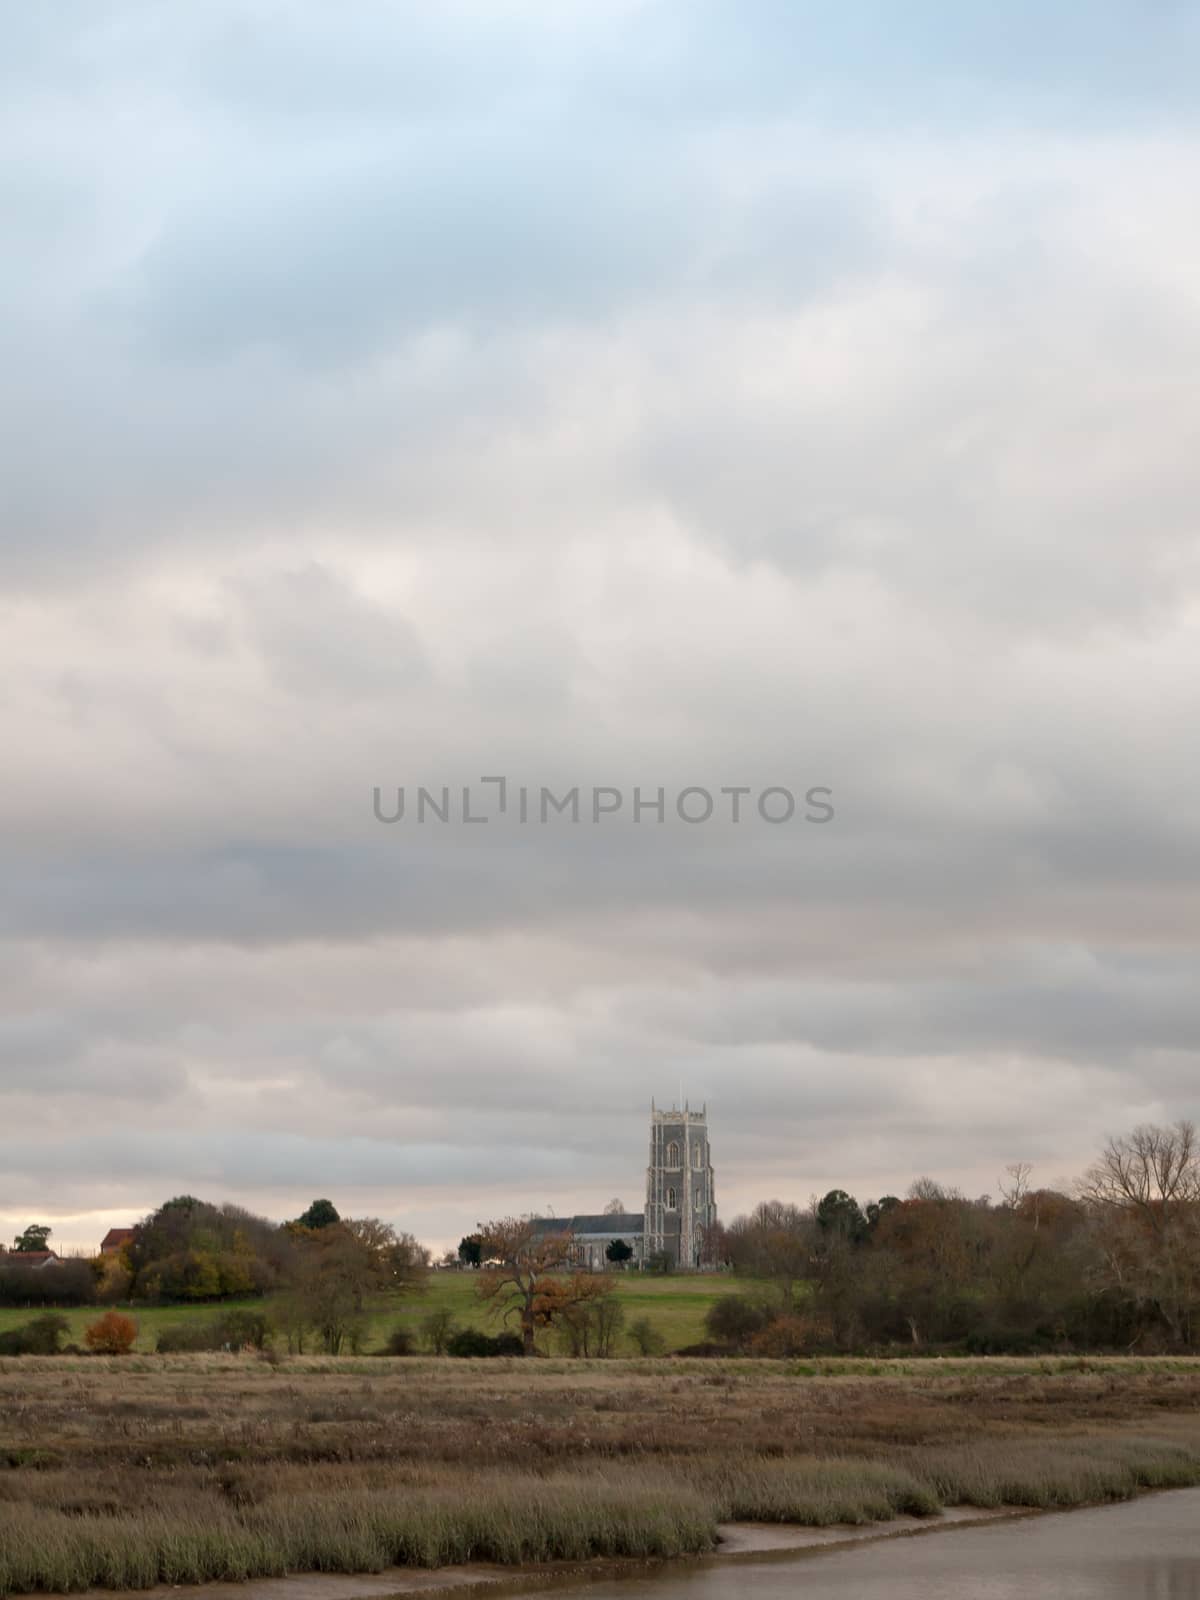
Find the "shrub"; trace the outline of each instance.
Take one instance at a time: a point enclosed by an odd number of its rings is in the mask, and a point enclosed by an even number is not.
[[[828,1329],[824,1329],[810,1317],[786,1313],[776,1317],[751,1337],[750,1348],[754,1355],[780,1359],[792,1358],[810,1353],[813,1349],[829,1339]]]
[[[158,1353],[166,1354],[207,1351],[219,1348],[213,1341],[211,1325],[202,1323],[190,1322],[170,1325],[159,1330],[156,1339],[156,1349]]]
[[[520,1356],[524,1352],[521,1337],[513,1332],[504,1332],[493,1337],[476,1329],[460,1329],[447,1338],[446,1351],[449,1356],[466,1358],[477,1357]]]
[[[705,1314],[705,1328],[711,1338],[739,1348],[747,1346],[754,1335],[765,1328],[771,1317],[765,1307],[741,1295],[726,1295],[715,1301]]]
[[[179,1353],[251,1348],[261,1350],[267,1345],[271,1330],[268,1320],[261,1312],[239,1309],[230,1311],[210,1321],[173,1324],[161,1330],[157,1336],[156,1348],[159,1353]]]
[[[111,1309],[85,1330],[85,1341],[89,1349],[99,1354],[118,1355],[128,1353],[135,1341],[137,1334],[137,1324],[133,1319]]]
[[[431,1310],[422,1321],[422,1332],[431,1351],[435,1355],[440,1356],[445,1354],[448,1341],[455,1331],[455,1320],[452,1311],[447,1307],[441,1307]]]
[[[266,1346],[272,1330],[268,1318],[261,1312],[244,1309],[235,1309],[227,1312],[216,1319],[214,1326],[223,1344],[235,1349],[250,1348],[261,1350]]]
[[[401,1357],[408,1356],[414,1353],[415,1343],[411,1330],[406,1326],[402,1324],[392,1330],[387,1340],[385,1351],[388,1356]]]
[[[651,1356],[661,1354],[665,1348],[665,1340],[647,1316],[642,1316],[629,1325],[628,1336],[641,1356]]]
[[[19,1327],[0,1334],[0,1355],[55,1355],[61,1353],[61,1341],[69,1330],[69,1324],[66,1318],[57,1313],[46,1313]]]
[[[458,1330],[447,1339],[446,1349],[449,1356],[466,1358],[488,1356],[492,1354],[492,1337],[478,1330],[469,1328]]]

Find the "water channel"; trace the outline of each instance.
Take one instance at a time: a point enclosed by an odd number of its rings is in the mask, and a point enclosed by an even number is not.
[[[669,1568],[650,1576],[588,1584],[589,1600],[830,1600],[1082,1600],[1200,1600],[1200,1488],[1160,1493],[1113,1506],[975,1525],[839,1549]]]

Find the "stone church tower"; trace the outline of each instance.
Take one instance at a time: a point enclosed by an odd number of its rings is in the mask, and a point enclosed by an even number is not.
[[[683,1109],[657,1110],[652,1101],[649,1157],[644,1224],[644,1259],[656,1252],[666,1251],[675,1266],[686,1269],[700,1265],[705,1229],[716,1220],[715,1186],[706,1122],[706,1107],[692,1113],[685,1102]]]

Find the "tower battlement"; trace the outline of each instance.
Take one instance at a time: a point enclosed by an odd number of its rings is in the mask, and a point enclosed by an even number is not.
[[[652,1101],[651,1114],[652,1123],[657,1122],[681,1123],[685,1121],[696,1126],[706,1125],[706,1105],[700,1111],[692,1111],[686,1104],[682,1110],[673,1106],[669,1109],[656,1107]]]

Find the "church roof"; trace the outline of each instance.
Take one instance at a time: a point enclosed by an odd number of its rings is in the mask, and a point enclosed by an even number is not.
[[[604,1213],[600,1214],[581,1214],[568,1217],[534,1218],[534,1229],[540,1233],[567,1232],[578,1235],[602,1235],[618,1237],[628,1234],[641,1234],[644,1230],[644,1218],[642,1213]]]

